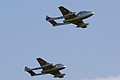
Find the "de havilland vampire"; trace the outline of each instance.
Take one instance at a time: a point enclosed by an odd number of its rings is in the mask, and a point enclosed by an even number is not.
[[[60,73],[59,69],[60,70],[61,70],[65,68],[66,68],[66,66],[62,64],[57,64],[53,65],[53,64],[47,62],[41,58],[37,58],[37,60],[41,67],[35,68],[33,68],[31,69],[26,66],[25,69],[25,71],[29,73],[31,76],[35,76],[40,75],[50,74],[54,75],[54,78],[58,77],[59,78],[63,78],[65,74]],[[37,74],[32,70],[40,70],[38,69],[42,69],[41,73],[37,73]]]
[[[77,25],[77,28],[81,27],[82,28],[87,28],[87,25],[89,25],[89,23],[84,23],[83,20],[93,15],[95,13],[92,11],[80,11],[80,12],[76,14],[76,12],[72,12],[64,7],[62,6],[60,6],[59,9],[61,12],[63,16],[57,17],[51,18],[53,17],[46,16],[46,21],[48,21],[54,26],[58,26],[62,25],[71,24],[71,23]],[[54,20],[58,20],[59,19],[64,19],[63,22],[64,23],[58,23]]]

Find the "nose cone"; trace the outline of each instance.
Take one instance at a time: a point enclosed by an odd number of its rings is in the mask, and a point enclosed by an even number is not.
[[[65,64],[63,67],[66,68]]]
[[[94,13],[92,10],[91,14],[93,15]]]
[[[94,13],[93,11],[90,11],[90,14],[91,16],[95,14]]]
[[[94,13],[93,11],[92,11],[91,10],[88,14],[89,17],[95,14]]]

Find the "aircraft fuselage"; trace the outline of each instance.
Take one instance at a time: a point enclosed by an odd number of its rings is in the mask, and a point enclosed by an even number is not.
[[[56,71],[61,70],[65,68],[66,68],[66,66],[59,64],[57,64],[53,66],[55,67],[47,70],[44,70],[40,72],[47,74],[45,73],[50,73]]]
[[[82,11],[78,13],[77,16],[77,17],[72,18],[64,20],[63,22],[66,23],[71,23],[76,21],[80,19],[81,20],[85,19],[93,15],[95,13],[91,11]],[[66,17],[71,17],[69,15]]]

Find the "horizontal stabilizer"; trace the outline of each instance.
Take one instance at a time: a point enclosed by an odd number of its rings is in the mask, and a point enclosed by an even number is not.
[[[57,17],[52,17],[46,16],[46,21],[56,20],[64,18],[63,16]]]
[[[49,20],[50,23],[54,26],[58,25],[57,24],[57,22],[53,20]]]
[[[50,22],[52,25],[53,26],[57,26],[69,24],[70,23],[65,22],[67,23],[57,23],[55,20],[64,18],[64,16],[53,18],[52,18],[48,16],[46,16],[46,21]]]
[[[37,68],[33,68],[30,70],[38,70],[43,68],[39,67]]]
[[[29,73],[31,76],[35,76],[37,74],[31,70],[31,69],[26,66],[25,69],[25,71]]]
[[[55,25],[53,26],[58,26],[70,24],[71,23],[58,23]]]
[[[58,23],[53,20],[50,20],[52,21],[48,21],[54,26],[58,26],[70,24],[71,23]]]

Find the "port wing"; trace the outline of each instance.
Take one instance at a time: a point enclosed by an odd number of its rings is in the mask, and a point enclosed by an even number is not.
[[[37,60],[44,72],[44,70],[47,70],[53,68],[54,68],[54,66],[41,58],[37,58]]]
[[[55,26],[53,27],[57,26],[66,25],[71,23],[58,23],[54,20],[49,20],[47,21],[53,25],[51,26]]]
[[[62,6],[60,6],[59,9],[63,15],[68,15],[66,14],[73,13],[71,11]]]
[[[37,58],[37,60],[41,66],[49,64],[49,63],[41,58]]]
[[[64,17],[66,21],[67,19],[71,19],[71,18],[77,17],[74,12],[71,12],[71,11],[62,6],[59,7],[59,9],[61,12],[63,16],[66,16],[66,17]],[[69,14],[72,14],[72,15],[69,15]],[[69,16],[67,16],[68,14]],[[73,13],[74,13],[74,14]]]

